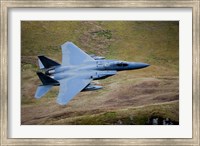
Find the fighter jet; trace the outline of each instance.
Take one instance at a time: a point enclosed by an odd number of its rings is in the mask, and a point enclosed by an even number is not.
[[[34,96],[38,99],[45,95],[53,86],[60,86],[59,91],[57,98],[57,103],[61,105],[65,105],[75,96],[82,91],[88,91],[97,90],[102,88],[102,86],[99,86],[92,83],[93,80],[97,80],[104,79],[114,75],[118,72],[116,71],[131,70],[144,68],[149,66],[149,64],[138,62],[129,62],[117,60],[108,60],[101,56],[97,56],[93,55],[93,56],[87,54],[74,44],[71,42],[67,42],[61,45],[62,51],[62,62],[61,64],[47,57],[43,56],[38,56],[38,60],[40,69],[44,71],[38,71],[37,74],[43,85],[39,85]]]

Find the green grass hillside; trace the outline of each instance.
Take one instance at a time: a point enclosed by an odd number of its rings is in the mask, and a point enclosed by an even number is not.
[[[93,124],[148,124],[148,120],[153,117],[168,118],[177,123],[179,122],[179,60],[179,23],[174,21],[121,21],[21,21],[21,104],[22,124]],[[118,72],[118,74],[104,80],[96,81],[96,83],[105,87],[101,90],[85,92],[80,93],[75,97],[65,106],[59,106],[55,100],[58,93],[58,87],[54,88],[41,99],[37,101],[34,97],[36,89],[40,82],[36,74],[38,68],[37,55],[45,55],[61,63],[61,50],[60,46],[67,41],[71,41],[89,54],[94,54],[104,56],[108,59],[113,59],[140,62],[144,62],[152,65],[147,68],[139,70]]]

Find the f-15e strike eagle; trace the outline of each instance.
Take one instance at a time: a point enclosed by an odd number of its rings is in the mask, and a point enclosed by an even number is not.
[[[137,62],[130,62],[115,60],[108,60],[104,57],[92,55],[87,54],[74,44],[71,42],[67,42],[61,45],[62,51],[62,64],[61,64],[44,56],[38,56],[38,60],[40,69],[45,71],[44,73],[40,72],[36,72],[41,81],[43,85],[39,85],[37,89],[35,94],[35,98],[40,98],[46,94],[53,86],[60,86],[59,91],[57,98],[57,103],[61,105],[65,105],[75,96],[82,91],[88,91],[97,90],[102,88],[102,86],[98,86],[91,83],[92,80],[103,79],[107,78],[107,77],[115,75],[118,71],[129,70],[140,69],[149,66],[149,64]]]

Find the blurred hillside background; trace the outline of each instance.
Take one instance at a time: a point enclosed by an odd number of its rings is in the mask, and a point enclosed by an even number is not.
[[[96,125],[119,124],[129,125],[132,124],[136,125],[153,124],[152,122],[157,118],[157,124],[161,124],[166,119],[172,121],[173,124],[179,124],[179,21],[85,21],[22,21],[21,24],[21,125],[28,125],[56,124],[61,125]],[[37,55],[44,55],[51,58],[61,63],[61,50],[60,46],[67,41],[70,41],[89,54],[95,54],[100,56],[104,56],[108,59],[113,59],[137,62],[144,62],[152,65],[147,68],[138,70],[118,72],[117,75],[95,82],[103,87],[103,89],[95,91],[81,92],[65,106],[61,106],[56,103],[56,97],[58,93],[58,87],[56,87],[39,100],[35,99],[34,96],[37,86],[41,83],[35,72],[39,69]]]

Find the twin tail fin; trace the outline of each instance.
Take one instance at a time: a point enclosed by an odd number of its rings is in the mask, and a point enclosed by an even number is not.
[[[59,86],[60,84],[59,82],[46,75],[41,72],[37,72],[37,74],[40,79],[42,83],[42,85],[38,86],[38,87],[35,94],[35,98],[39,99],[40,98],[45,95],[49,90],[50,92],[50,89],[54,86]]]

